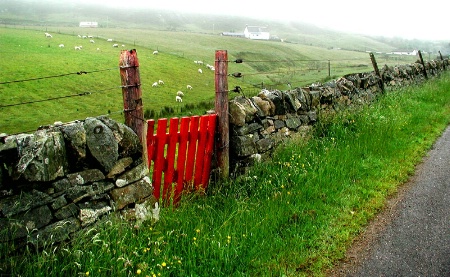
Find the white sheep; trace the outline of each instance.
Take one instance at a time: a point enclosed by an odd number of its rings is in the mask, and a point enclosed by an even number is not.
[[[198,71],[200,74],[203,73],[202,69],[199,68]]]
[[[93,36],[91,35],[89,35],[88,38],[93,38]]]
[[[85,35],[83,35],[82,38],[85,39],[88,37]]]
[[[117,48],[119,45],[117,44],[113,44],[113,47]]]
[[[152,87],[157,87],[158,86],[158,82],[154,82],[152,85]]]
[[[80,46],[75,46],[74,49],[76,50],[80,50],[83,48]]]
[[[45,33],[45,36],[48,38],[52,38],[52,35],[48,33]]]
[[[177,96],[182,97],[184,96],[184,93],[182,91],[178,91],[177,94]]]
[[[156,49],[154,52],[153,50],[153,55],[157,55],[159,53]]]
[[[97,48],[97,51],[100,51],[100,48]]]
[[[176,102],[182,102],[182,98],[181,97],[177,95],[176,98]]]
[[[91,43],[95,43],[95,41],[91,39],[90,42]]]
[[[191,85],[187,85],[186,88],[190,90],[192,90],[192,86]]]
[[[112,42],[114,40],[112,39],[107,39],[107,42]]]
[[[64,48],[64,44],[60,44],[59,46],[60,48]]]
[[[163,80],[159,80],[158,83],[158,84],[163,85],[164,83],[164,81]]]

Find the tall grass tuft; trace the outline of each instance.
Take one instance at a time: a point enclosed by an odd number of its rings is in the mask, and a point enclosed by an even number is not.
[[[450,121],[450,78],[445,76],[416,87],[389,91],[373,104],[327,117],[323,116],[308,139],[293,139],[278,148],[272,161],[254,166],[249,174],[211,186],[206,197],[193,194],[185,195],[179,208],[168,207],[161,209],[161,220],[155,224],[148,224],[136,229],[130,224],[114,217],[78,235],[73,242],[55,249],[29,250],[22,257],[5,256],[1,265],[14,275],[55,276],[137,276],[320,276],[342,257],[353,239],[383,206],[387,196],[393,194],[412,174],[416,165]]]

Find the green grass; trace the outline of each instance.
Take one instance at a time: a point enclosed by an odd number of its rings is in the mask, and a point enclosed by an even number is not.
[[[229,60],[244,59],[244,64],[229,63],[229,73],[240,72],[245,76],[239,79],[228,77],[229,89],[239,85],[247,96],[256,95],[262,87],[284,90],[288,89],[288,81],[294,87],[306,86],[312,83],[342,76],[349,73],[372,71],[369,55],[362,52],[330,50],[326,48],[270,41],[254,41],[208,34],[132,29],[108,28],[88,29],[69,27],[52,27],[30,29],[20,28],[0,28],[0,52],[3,58],[0,62],[0,83],[5,82],[72,73],[68,76],[31,81],[0,84],[0,132],[11,133],[34,131],[38,126],[51,124],[56,121],[66,122],[78,119],[108,114],[115,120],[123,121],[121,84],[118,65],[121,49],[113,48],[106,38],[113,38],[115,43],[124,44],[126,49],[136,49],[139,57],[144,110],[148,116],[154,118],[195,114],[203,114],[206,110],[214,108],[215,89],[214,84],[214,72],[204,68],[204,74],[197,74],[198,67],[193,61],[199,59],[214,66],[215,50],[223,49],[228,51]],[[414,61],[411,57],[394,60],[379,56],[378,64],[405,63]],[[188,92],[181,104],[175,102],[175,93],[179,90],[186,92],[186,84],[192,85],[194,89]],[[54,101],[34,102],[47,99],[76,95],[90,91],[89,95],[64,98]],[[86,40],[78,38],[77,34],[94,36],[95,44],[91,44]],[[166,84],[153,89],[152,84],[160,79]],[[52,40],[45,38],[44,31],[53,34]],[[75,51],[74,46],[83,45],[83,50]],[[328,59],[331,66],[331,76],[328,76]],[[151,53],[156,49],[160,51],[159,56]],[[90,73],[78,75],[74,73],[84,71]],[[65,44],[65,48],[58,48],[59,43]],[[235,93],[230,93],[230,98],[234,97]]]
[[[437,80],[432,80],[422,85],[388,92],[371,105],[330,116],[323,115],[308,139],[294,138],[279,148],[272,161],[255,166],[249,174],[228,182],[216,184],[208,189],[207,196],[185,195],[179,208],[166,207],[161,210],[161,220],[155,224],[147,224],[137,228],[114,217],[90,228],[76,237],[72,243],[59,246],[50,245],[41,250],[25,248],[21,256],[5,255],[0,267],[3,271],[22,276],[74,276],[78,275],[103,276],[321,276],[341,258],[353,239],[383,206],[387,196],[393,194],[399,185],[407,181],[420,161],[450,121],[450,78],[448,74]],[[12,247],[3,245],[0,253],[6,253],[5,248]]]

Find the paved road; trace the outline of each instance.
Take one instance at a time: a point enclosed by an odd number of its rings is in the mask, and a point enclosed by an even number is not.
[[[382,219],[378,220],[378,224],[384,227],[378,227],[367,242],[360,245],[347,259],[347,266],[334,271],[331,275],[336,276],[356,276],[360,277],[385,276],[428,276],[450,277],[450,127],[448,127],[424,160],[418,167],[414,176],[401,197],[396,200],[395,207],[387,211]]]

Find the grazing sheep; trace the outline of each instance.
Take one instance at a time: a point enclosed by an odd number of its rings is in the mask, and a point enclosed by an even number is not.
[[[206,67],[213,71],[215,70],[214,66],[213,66],[209,64],[207,64]]]
[[[52,38],[52,35],[48,33],[45,33],[45,36],[48,38]]]
[[[75,46],[74,49],[77,50],[81,50],[82,48],[82,46]]]
[[[113,44],[113,47],[117,48],[119,45],[117,44]]]
[[[100,51],[100,48],[97,48],[97,51]]]
[[[182,91],[178,91],[177,94],[177,96],[182,97],[184,96],[184,93]]]
[[[154,52],[153,50],[153,55],[157,55],[159,53],[156,49]]]
[[[201,71],[203,70],[199,68],[198,71],[200,74],[204,72]]]
[[[84,35],[83,34],[82,38],[85,39],[88,37]]]
[[[158,86],[158,82],[154,82],[152,85],[152,87],[157,87]]]
[[[176,102],[182,102],[182,98],[181,97],[177,95],[176,98]]]
[[[95,43],[95,41],[91,39],[90,42],[91,43]]]
[[[194,61],[194,63],[199,64],[203,64],[203,61]]]
[[[79,35],[77,36],[80,38],[83,36]]]
[[[64,48],[64,44],[60,44],[59,46],[60,48]]]
[[[192,86],[191,85],[187,85],[186,88],[190,90],[192,90]]]
[[[93,36],[91,35],[89,35],[88,38],[93,38]]]
[[[107,39],[107,42],[112,42],[114,40],[112,39]]]
[[[164,83],[164,81],[163,80],[159,80],[158,83],[158,84],[163,85]]]

